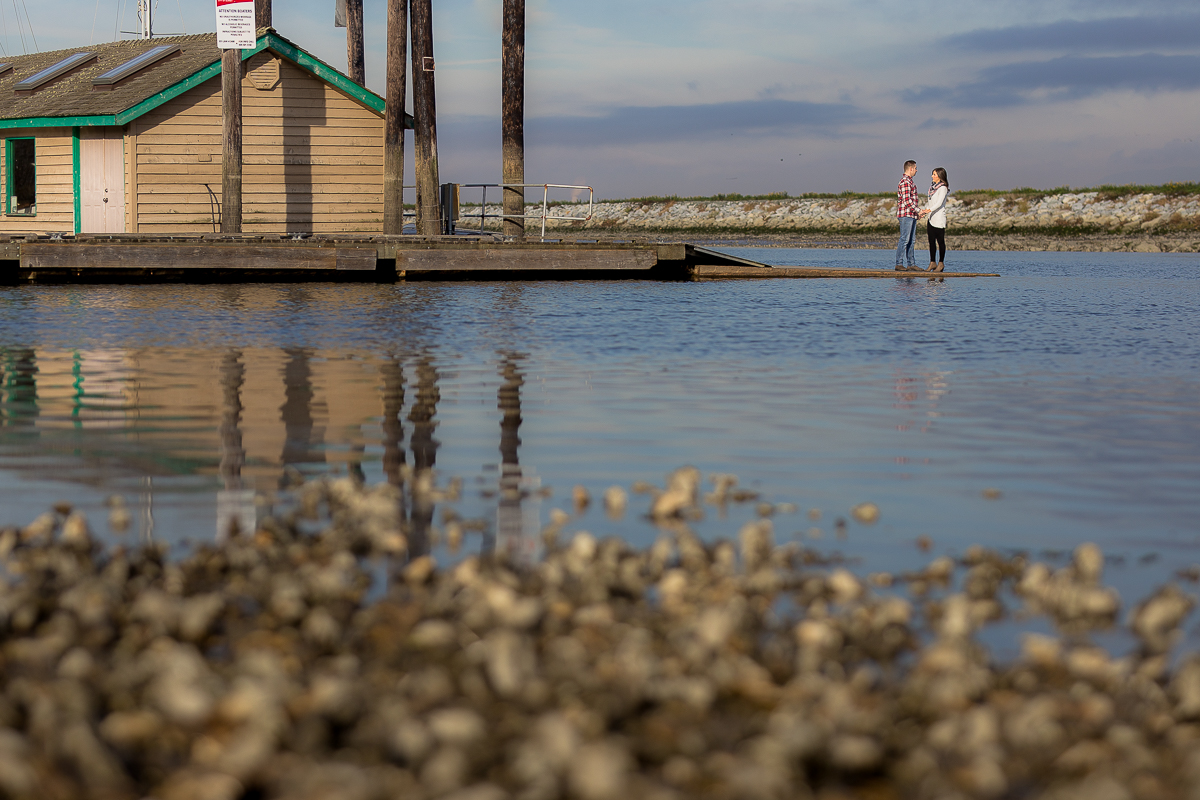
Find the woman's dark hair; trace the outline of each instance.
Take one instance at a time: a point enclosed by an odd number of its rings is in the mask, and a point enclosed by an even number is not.
[[[947,173],[945,169],[941,167],[938,167],[933,170],[938,176],[941,182],[948,187],[948,182]]]

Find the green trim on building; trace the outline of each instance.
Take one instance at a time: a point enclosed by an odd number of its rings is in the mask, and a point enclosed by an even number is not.
[[[104,115],[100,116],[52,117],[37,117],[7,120],[0,120],[0,129],[64,127],[107,126],[117,124],[114,115]]]
[[[114,124],[123,125],[213,78],[221,75],[221,61],[218,60],[176,84],[115,115]],[[242,51],[242,61],[267,48],[268,35],[259,38],[255,48]]]
[[[74,203],[73,205],[74,233],[79,234],[81,230],[81,212],[82,208],[81,195],[80,131],[79,127],[73,127],[72,132],[72,163]]]
[[[343,92],[364,105],[382,115],[386,109],[383,98],[357,84],[328,65],[288,42],[268,32],[263,38],[270,49]]]
[[[65,127],[122,126],[220,74],[222,61],[218,60],[185,79],[117,114],[92,116],[60,117],[33,117],[0,121],[0,129]],[[383,98],[359,85],[333,68],[296,46],[270,32],[259,37],[255,48],[242,50],[242,59],[245,60],[264,50],[271,50],[300,68],[332,86],[381,116],[385,111],[385,103]],[[405,128],[412,128],[412,117],[405,113]]]

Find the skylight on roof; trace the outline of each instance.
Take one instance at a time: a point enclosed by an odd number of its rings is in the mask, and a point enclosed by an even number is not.
[[[13,69],[13,64],[6,62],[0,64],[0,76],[5,74]]]
[[[81,52],[72,55],[40,71],[16,84],[14,88],[17,93],[30,93],[45,84],[57,78],[66,74],[77,67],[97,58],[96,54],[91,52]]]
[[[93,88],[100,90],[110,89],[123,80],[179,51],[180,47],[176,45],[159,45],[98,76],[93,79]]]

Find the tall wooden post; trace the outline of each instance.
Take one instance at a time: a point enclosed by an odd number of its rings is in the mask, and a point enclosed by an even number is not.
[[[348,76],[359,85],[365,85],[363,0],[346,0]]]
[[[222,52],[222,178],[221,233],[242,233],[242,65],[240,49],[227,49]]]
[[[255,0],[255,12],[256,20],[255,22],[256,30],[273,27],[272,14],[272,0]]]
[[[387,68],[385,94],[384,163],[384,201],[383,234],[403,234],[404,116],[407,77],[406,72],[408,25],[408,0],[388,0],[387,13]]]
[[[523,133],[524,107],[525,5],[525,0],[503,0],[502,71],[502,182],[506,184],[521,184],[525,183],[524,168],[524,137]],[[503,193],[503,212],[506,216],[503,223],[503,234],[524,239],[524,220],[508,217],[524,215],[524,190],[515,188],[506,188]]]
[[[436,236],[441,234],[440,202],[437,150],[432,14],[432,0],[411,0],[411,23],[415,129],[414,134],[416,199],[417,203],[417,229],[421,235]]]

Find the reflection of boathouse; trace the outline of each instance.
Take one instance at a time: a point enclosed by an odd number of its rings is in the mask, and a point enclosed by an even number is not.
[[[364,477],[364,463],[377,461],[383,479],[401,488],[399,516],[404,521],[410,557],[429,552],[437,543],[436,496],[429,491],[440,445],[436,434],[441,396],[439,366],[430,354],[363,359],[349,354],[298,347],[245,349],[0,349],[0,469],[19,478],[104,486],[111,492],[141,495],[138,513],[149,512],[156,487],[186,484],[205,493],[216,483],[216,531],[220,537],[235,523],[239,531],[254,529],[261,499],[291,485],[296,476],[340,472]],[[521,355],[503,354],[498,392],[500,455],[494,533],[484,539],[483,549],[527,561],[536,556],[539,524],[538,477],[518,460],[523,375]],[[240,293],[229,301],[256,300]]]
[[[0,60],[0,167],[5,193],[0,214],[0,232],[119,233],[204,233],[219,230],[221,207],[221,56],[213,33],[108,43]],[[243,51],[243,228],[245,232],[314,232],[379,231],[382,224],[383,142],[383,99],[269,29],[262,29],[255,48]]]

